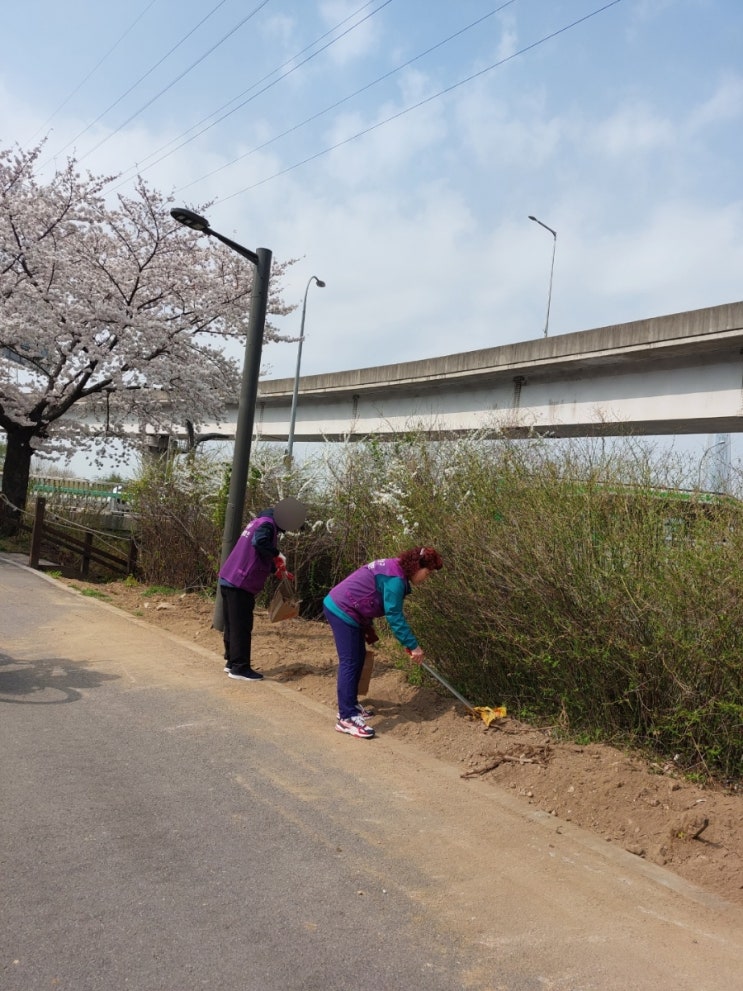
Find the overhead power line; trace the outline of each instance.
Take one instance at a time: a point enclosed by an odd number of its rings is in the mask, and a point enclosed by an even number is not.
[[[109,57],[121,43],[131,32],[138,23],[158,0],[151,0],[147,6],[121,35],[111,48],[105,53],[81,81],[57,107],[37,131],[34,138],[44,131],[55,117],[69,102]]]
[[[223,203],[272,181],[328,154],[422,107],[526,53],[534,49],[619,4],[624,0],[609,0],[611,1],[570,23],[488,66],[414,104],[327,147],[293,164],[224,197],[217,197],[216,201]]]
[[[501,5],[486,13],[469,24],[430,47],[337,101],[269,139],[232,160],[178,189],[179,192],[189,188],[197,183],[213,176],[250,156],[334,110],[418,61],[474,28],[512,4],[518,0],[506,0]]]
[[[230,100],[179,135],[147,156],[140,162],[126,170],[118,179],[124,179],[111,188],[117,190],[132,173],[143,174],[236,112],[302,67],[308,62],[341,40],[393,1],[385,0],[373,10],[330,41],[299,62],[300,57],[310,51],[327,37],[333,35],[349,21],[377,0],[368,0],[364,4],[351,14],[344,18],[310,44],[258,80],[237,96]],[[292,67],[222,116],[216,116],[288,66]],[[180,140],[215,116],[213,122],[185,140]],[[156,156],[179,141],[182,141],[157,159]],[[145,163],[149,163],[145,168],[141,168]]]
[[[62,148],[56,154],[60,155],[76,142],[104,117],[161,65],[180,47],[228,1],[226,0],[219,0],[211,10],[155,63],[122,94]],[[237,30],[244,22],[244,20],[232,30]],[[265,0],[260,6],[264,6],[271,0]],[[255,11],[247,16],[249,20]],[[126,125],[121,124],[117,131]]]
[[[271,0],[263,0],[253,10],[187,68],[182,72],[103,139],[81,157],[85,158],[91,154],[112,138],[187,75],[264,8]]]

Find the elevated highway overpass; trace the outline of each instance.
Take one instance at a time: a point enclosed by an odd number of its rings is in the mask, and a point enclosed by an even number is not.
[[[743,431],[743,301],[708,308],[429,359],[300,378],[295,431],[295,441],[342,440],[370,435],[387,436],[415,428],[456,434],[474,431],[520,437],[538,433],[559,437],[634,434],[653,435]],[[287,438],[294,380],[287,378],[260,382],[255,418],[255,434],[262,439],[281,441]],[[235,407],[224,424],[207,426],[202,429],[234,436]]]
[[[294,437],[296,442],[336,441],[373,435],[387,437],[414,429],[437,435],[480,431],[483,435],[525,437],[535,433],[554,437],[728,433],[743,431],[743,303],[739,302],[435,358],[301,377]],[[288,437],[294,378],[260,381],[255,414],[254,436],[267,441],[285,441]],[[222,423],[201,424],[199,434],[234,439],[238,404],[227,407]],[[185,424],[173,424],[168,428],[146,428],[153,446],[171,437],[185,438]],[[92,423],[96,413],[92,407],[85,418]],[[143,425],[132,422],[129,430],[139,432]]]

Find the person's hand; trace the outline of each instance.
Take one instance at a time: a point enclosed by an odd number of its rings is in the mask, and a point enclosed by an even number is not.
[[[294,575],[288,572],[286,565],[286,559],[283,554],[279,554],[274,558],[275,572],[275,577],[279,580],[285,580],[294,581]]]
[[[413,650],[406,648],[407,652],[413,661],[417,664],[421,664],[425,655],[420,645]]]

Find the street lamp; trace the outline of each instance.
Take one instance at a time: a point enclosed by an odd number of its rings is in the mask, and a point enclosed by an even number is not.
[[[535,216],[529,215],[528,219],[538,224],[548,231],[553,235],[553,246],[549,285],[546,319],[544,332],[544,336],[548,337],[548,331],[553,279],[557,232],[539,220]]]
[[[224,243],[256,266],[253,283],[237,417],[234,449],[228,498],[226,509],[220,563],[224,562],[231,552],[241,533],[257,395],[268,298],[272,252],[266,248],[259,248],[254,252],[212,229],[207,219],[187,209],[177,207],[169,212],[176,221],[200,233],[209,235]],[[222,600],[218,584],[212,626],[221,631],[224,627]]]
[[[314,275],[308,280],[304,295],[297,355],[296,371],[294,381],[286,455],[289,466],[292,459],[298,395],[302,349],[304,338],[304,332],[307,298],[310,285],[314,281],[319,288],[324,288],[326,283]]]

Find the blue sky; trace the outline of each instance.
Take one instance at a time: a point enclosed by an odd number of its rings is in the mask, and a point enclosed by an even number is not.
[[[558,233],[549,329],[552,335],[743,299],[743,191],[743,5],[737,0],[622,0],[601,11],[607,0],[273,0],[134,0],[126,5],[87,0],[30,0],[3,10],[3,59],[0,68],[0,140],[28,146],[47,135],[44,162],[61,162],[72,150],[92,172],[122,174],[113,187],[129,189],[138,167],[151,183],[192,207],[214,201],[207,213],[213,227],[250,247],[269,246],[277,259],[298,258],[285,284],[285,297],[298,308],[280,327],[296,335],[305,286],[313,274],[328,284],[310,289],[301,372],[308,374],[423,358],[536,338],[544,331],[553,238],[527,217],[532,213]],[[294,375],[297,344],[273,344],[263,352],[269,378]]]

